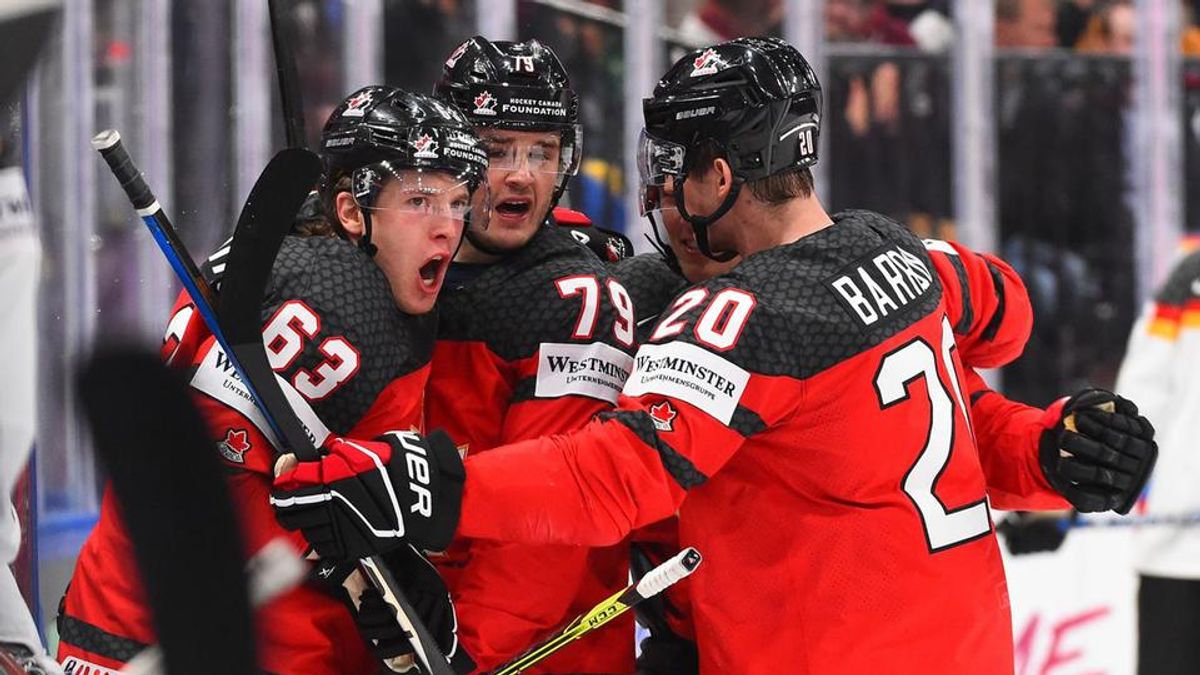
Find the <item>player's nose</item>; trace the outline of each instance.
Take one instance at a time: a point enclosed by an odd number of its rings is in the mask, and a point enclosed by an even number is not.
[[[533,184],[533,175],[528,162],[523,162],[518,166],[513,168],[505,174],[505,184],[511,187],[523,188]]]

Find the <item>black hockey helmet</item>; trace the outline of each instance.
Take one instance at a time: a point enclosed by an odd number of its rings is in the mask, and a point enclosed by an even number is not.
[[[657,84],[653,96],[643,100],[645,125],[638,148],[642,214],[647,215],[662,208],[662,190],[668,176],[674,180],[675,206],[696,231],[698,246],[711,257],[706,228],[732,206],[743,183],[815,165],[820,126],[821,90],[814,70],[794,47],[779,38],[740,38],[691,52],[675,63]],[[701,217],[687,212],[683,189],[688,173],[693,169],[698,149],[712,143],[730,164],[735,184],[726,200],[714,213]]]
[[[322,131],[321,152],[325,170],[320,192],[328,208],[344,178],[350,177],[350,192],[364,212],[365,231],[360,243],[369,253],[375,252],[370,240],[370,211],[384,184],[404,170],[448,173],[467,187],[476,204],[475,227],[486,225],[486,199],[487,152],[469,121],[453,106],[429,96],[405,91],[391,86],[375,85],[359,89],[341,103],[331,114]]]
[[[578,171],[582,155],[582,131],[579,121],[579,103],[562,63],[552,50],[535,39],[523,42],[491,41],[481,36],[475,36],[460,44],[445,61],[441,77],[434,87],[434,94],[452,102],[477,126],[526,131],[556,131],[560,133],[561,147],[558,164],[554,169],[558,176],[551,207],[555,205],[565,189],[567,180]]]

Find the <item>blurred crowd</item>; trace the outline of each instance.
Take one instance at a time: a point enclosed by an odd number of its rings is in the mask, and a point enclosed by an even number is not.
[[[1026,358],[1006,374],[1009,394],[1037,405],[1086,381],[1110,386],[1138,303],[1134,251],[1135,214],[1131,208],[1132,127],[1129,55],[1138,25],[1133,0],[990,0],[995,11],[995,189],[998,248],[1026,277],[1039,313],[1059,317],[1034,336]],[[824,87],[826,117],[821,188],[831,210],[855,206],[888,213],[924,236],[955,238],[953,154],[953,47],[956,39],[951,0],[824,0],[822,15],[827,41]],[[621,0],[579,2],[517,1],[517,38],[541,40],[556,50],[581,94],[584,164],[568,189],[567,202],[603,225],[620,230],[637,226],[627,222],[623,29]],[[176,134],[176,173],[193,177],[176,185],[173,200],[195,248],[212,248],[219,234],[212,226],[230,207],[226,191],[233,154],[225,141],[232,101],[228,50],[212,50],[231,19],[185,3],[173,14],[174,129],[190,131]],[[383,0],[383,76],[400,87],[424,88],[440,68],[442,56],[474,33],[484,0]],[[343,53],[345,0],[299,0],[291,3],[310,141],[346,88],[342,62],[328,55]],[[744,35],[783,35],[784,0],[665,0],[664,63],[673,60],[681,49]],[[1180,122],[1187,183],[1184,225],[1200,230],[1200,171],[1200,59],[1187,59],[1181,83],[1185,111]],[[125,205],[115,192],[102,200],[100,267],[105,276],[128,256],[120,241],[131,239]],[[114,92],[97,98],[105,105],[133,86],[130,51],[115,38],[97,40],[97,82]],[[1182,54],[1200,57],[1200,0],[1179,0]],[[136,312],[134,284],[108,284],[100,289],[103,306]],[[97,29],[120,36],[121,2],[97,0]],[[186,105],[187,100],[212,101],[210,106]],[[105,124],[130,125],[119,117]]]

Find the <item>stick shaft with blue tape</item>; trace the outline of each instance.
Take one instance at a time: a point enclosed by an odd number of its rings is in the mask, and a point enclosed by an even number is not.
[[[119,132],[109,129],[96,134],[90,142],[105,160],[185,289],[189,294],[204,322],[234,367],[242,383],[254,399],[255,403],[266,419],[277,439],[284,437],[279,424],[266,408],[259,403],[260,397],[238,361],[217,321],[214,293],[180,239],[175,229],[141,173],[124,147]]]

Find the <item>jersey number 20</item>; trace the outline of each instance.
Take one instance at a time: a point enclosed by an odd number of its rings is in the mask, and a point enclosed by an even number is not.
[[[918,338],[887,354],[882,361],[874,383],[881,407],[887,408],[909,400],[909,386],[918,379],[924,379],[929,399],[929,430],[925,445],[903,479],[902,488],[916,508],[922,522],[929,550],[934,553],[983,536],[990,531],[990,518],[985,498],[951,510],[935,494],[936,483],[950,461],[956,427],[961,420],[962,433],[970,433],[968,415],[952,356],[956,346],[949,321],[943,316],[941,344],[937,351],[923,339]],[[954,399],[939,373],[938,362],[939,357],[949,378]]]

